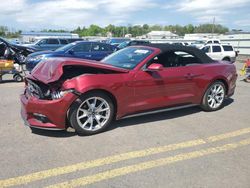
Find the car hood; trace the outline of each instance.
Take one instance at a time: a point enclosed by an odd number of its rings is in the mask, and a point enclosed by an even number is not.
[[[75,66],[73,65],[79,66],[92,67],[100,69],[109,70],[119,73],[125,73],[130,71],[128,70],[112,66],[98,61],[88,60],[82,60],[74,58],[52,58],[38,64],[32,71],[30,76],[46,84],[59,80],[63,73],[63,67],[69,65]]]
[[[41,55],[48,55],[56,53],[55,51],[40,51],[33,53],[28,56],[33,57]]]

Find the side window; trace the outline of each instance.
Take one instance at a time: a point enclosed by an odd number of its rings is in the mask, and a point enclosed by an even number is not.
[[[106,44],[96,43],[92,43],[92,46],[91,51],[110,51],[110,50]]]
[[[206,46],[202,48],[202,51],[206,53],[210,53],[211,51],[211,47],[210,46]]]
[[[215,40],[214,43],[219,44],[219,41]]]
[[[63,44],[68,44],[68,41],[65,39],[60,39],[60,43]]]
[[[208,41],[207,44],[211,44],[212,42],[213,41]]]
[[[224,45],[223,46],[224,51],[233,51],[233,50],[232,46]]]
[[[76,52],[89,52],[91,47],[91,43],[83,43],[79,44],[72,48],[73,51]]]
[[[47,39],[43,39],[39,41],[38,44],[41,45],[47,44],[48,39],[47,41]]]
[[[221,52],[221,47],[219,46],[212,46],[213,53],[214,52]]]
[[[48,39],[47,45],[48,44],[59,44],[59,43],[58,39]]]
[[[140,44],[140,42],[132,41],[130,44],[131,46],[134,45]]]
[[[153,58],[148,65],[149,65],[153,63],[157,63],[163,65],[163,67],[174,67],[187,66],[195,64],[200,64],[202,63],[201,60],[194,55],[184,51],[169,51],[164,53],[163,53]]]

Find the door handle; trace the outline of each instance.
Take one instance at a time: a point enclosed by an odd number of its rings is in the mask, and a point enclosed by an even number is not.
[[[85,57],[91,57],[91,55],[85,55]]]

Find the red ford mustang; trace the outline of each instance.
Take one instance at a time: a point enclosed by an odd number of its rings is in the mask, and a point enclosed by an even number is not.
[[[235,65],[220,61],[214,61],[198,49],[190,47],[184,47],[175,45],[159,44],[149,44],[145,46],[139,46],[129,47],[116,52],[102,60],[101,62],[68,58],[61,58],[49,59],[44,62],[40,63],[26,79],[25,93],[21,95],[21,101],[22,107],[21,114],[25,121],[30,127],[46,129],[65,129],[71,125],[78,133],[88,135],[100,132],[110,124],[113,119],[119,119],[133,116],[198,105],[206,111],[214,111],[221,108],[225,99],[233,94],[235,89],[237,76]]]

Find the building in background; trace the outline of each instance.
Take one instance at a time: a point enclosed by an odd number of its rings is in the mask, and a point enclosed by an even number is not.
[[[185,40],[203,40],[205,41],[209,39],[214,38],[218,39],[220,35],[221,34],[213,33],[195,33],[191,34],[185,34],[184,37]]]
[[[149,32],[147,35],[146,33],[146,38],[151,39],[171,39],[178,38],[178,35],[173,33],[169,31],[153,31]]]
[[[20,41],[24,43],[29,42],[33,42],[38,39],[45,38],[79,38],[79,35],[78,34],[70,33],[53,32],[52,32],[22,32],[20,36]]]

